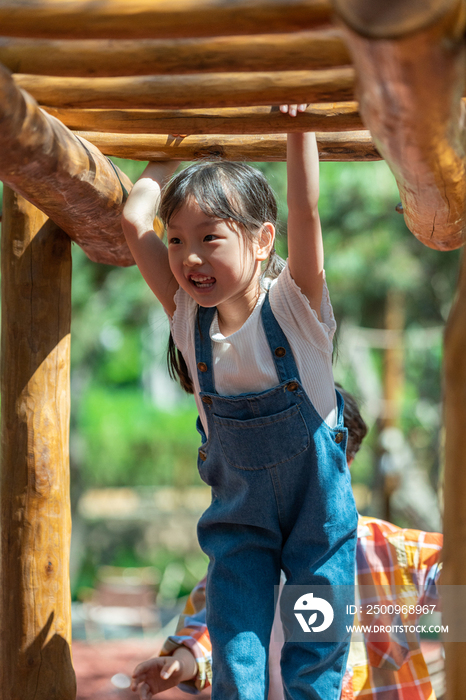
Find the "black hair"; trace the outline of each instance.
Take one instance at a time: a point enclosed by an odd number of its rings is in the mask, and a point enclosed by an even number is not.
[[[163,189],[158,213],[165,226],[169,225],[171,219],[189,198],[195,199],[201,210],[207,215],[236,222],[250,241],[254,240],[263,223],[270,222],[275,226],[277,221],[277,204],[275,196],[268,182],[261,172],[245,163],[222,161],[208,162],[199,160],[175,175]],[[193,383],[189,375],[184,358],[176,347],[170,333],[167,358],[170,376],[179,380],[183,389],[188,393],[194,393]],[[273,247],[263,275],[274,279],[284,267],[284,261],[279,257]]]
[[[354,396],[348,392],[339,384],[335,382],[335,385],[342,396],[344,400],[344,411],[343,415],[345,427],[348,429],[348,439],[346,453],[348,461],[354,458],[361,446],[362,442],[368,431],[367,425],[361,415],[358,404]]]

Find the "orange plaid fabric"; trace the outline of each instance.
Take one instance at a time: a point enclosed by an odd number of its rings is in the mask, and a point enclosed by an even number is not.
[[[357,588],[363,609],[368,602],[372,604],[383,603],[395,604],[408,611],[396,617],[359,615],[354,624],[379,625],[408,625],[416,623],[419,617],[415,612],[409,613],[410,606],[421,606],[438,603],[436,584],[441,570],[440,559],[443,539],[441,534],[400,528],[394,525],[374,518],[360,517],[358,527],[357,558]],[[363,700],[436,700],[418,637],[413,633],[399,633],[395,636],[387,632],[383,636],[366,633],[362,642],[353,637],[343,684],[342,700],[352,700],[357,697]]]
[[[362,603],[399,603],[402,607],[437,602],[436,585],[440,571],[440,559],[443,535],[401,528],[374,518],[360,517],[358,527],[356,574],[357,589]],[[436,700],[418,638],[409,634],[393,636],[388,633],[382,637],[365,634],[362,641],[353,636],[342,691],[341,700]],[[210,684],[212,671],[210,641],[205,621],[205,578],[192,591],[180,619],[175,636],[168,637],[160,655],[169,655],[182,644],[191,650],[198,664],[199,672],[196,679],[179,687],[189,692],[197,692]],[[387,624],[388,619],[360,616],[354,624]],[[418,616],[409,613],[400,616],[400,624],[414,623]]]
[[[172,655],[175,649],[181,646],[187,647],[195,657],[198,667],[198,674],[194,680],[181,684],[180,687],[187,692],[196,693],[211,684],[212,675],[211,652],[211,646],[210,639],[206,624],[205,595],[205,586],[206,578],[203,578],[195,587],[189,596],[184,609],[178,621],[176,635],[168,637],[163,644],[160,656]]]

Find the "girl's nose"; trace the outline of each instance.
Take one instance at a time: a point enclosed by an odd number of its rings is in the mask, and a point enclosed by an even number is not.
[[[184,260],[184,265],[191,267],[197,265],[202,264],[202,260],[196,251],[190,251],[186,256]]]

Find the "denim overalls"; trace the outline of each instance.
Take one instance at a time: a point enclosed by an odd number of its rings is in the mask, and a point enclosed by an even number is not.
[[[203,440],[198,461],[201,478],[212,487],[212,503],[198,523],[198,536],[201,548],[210,558],[206,591],[208,628],[212,642],[213,685],[212,700],[265,700],[268,689],[268,652],[275,605],[274,593],[283,568],[289,585],[329,584],[347,587],[345,605],[353,603],[357,517],[345,455],[347,431],[342,422],[343,401],[338,393],[338,425],[333,430],[322,420],[302,387],[290,346],[271,309],[267,293],[262,309],[262,321],[280,382],[277,386],[263,392],[230,397],[216,394],[213,382],[211,341],[209,333],[215,309],[201,307],[195,331],[196,357],[201,397],[207,418],[208,440],[198,418],[198,429]],[[338,700],[349,647],[350,634],[335,642],[285,642],[280,660],[286,700]],[[287,620],[283,619],[286,639]]]

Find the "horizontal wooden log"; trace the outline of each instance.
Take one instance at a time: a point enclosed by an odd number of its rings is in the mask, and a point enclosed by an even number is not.
[[[399,38],[428,27],[432,25],[460,3],[456,0],[390,0],[390,3],[385,0],[332,0],[336,12],[347,25],[363,36],[374,38]]]
[[[90,141],[107,155],[136,160],[160,160],[175,159],[190,161],[202,158],[220,158],[233,161],[245,160],[254,161],[286,161],[286,135],[241,136],[189,136],[185,138],[176,138],[171,136],[135,135],[126,135],[90,132],[77,132],[78,136]],[[381,159],[367,131],[358,131],[333,134],[325,133],[317,134],[319,152],[321,161],[361,161]]]
[[[91,131],[136,134],[182,134],[186,135],[219,134],[261,134],[284,133],[294,131],[329,131],[334,132],[364,129],[356,102],[314,104],[307,107],[306,113],[300,113],[294,118],[281,114],[278,107],[262,107],[229,109],[164,111],[156,110],[91,110],[63,109],[44,107],[46,111],[57,118],[70,129],[81,131]]]
[[[328,0],[239,0],[226,2],[222,0],[112,0],[108,2],[91,2],[85,0],[0,0],[0,27],[3,36],[29,37],[59,39],[122,38],[173,38],[227,35],[256,34],[259,26],[264,33],[279,33],[307,29],[330,22],[332,11]]]
[[[466,46],[463,39],[465,28],[465,15],[461,4],[456,9],[427,29],[397,40],[366,39],[347,28],[347,34],[358,75],[360,109],[362,118],[371,131],[375,144],[394,174],[399,188],[407,226],[424,245],[442,250],[451,250],[464,244],[466,232],[466,163],[464,153],[465,130],[463,124],[464,113],[460,98],[464,90],[466,75]]]
[[[30,93],[40,104],[55,107],[108,108],[144,108],[177,109],[231,107],[288,103],[308,103],[353,100],[354,70],[350,66],[316,71],[286,71],[267,73],[226,73],[171,76],[152,76],[101,78],[70,78],[35,76],[20,74],[14,76],[16,84]]]
[[[216,72],[303,70],[319,69],[348,64],[352,61],[339,31],[335,29],[324,30],[271,35],[220,37],[205,39],[155,40],[126,41],[122,40],[94,40],[60,41],[33,39],[0,38],[0,62],[14,73],[57,76],[99,77]]]
[[[45,213],[85,250],[86,254],[94,261],[120,265],[130,265],[134,263],[121,229],[121,213],[123,197],[122,184],[129,191],[132,185],[129,179],[109,162],[95,146],[78,138],[56,119],[42,111],[28,94],[18,89],[7,70],[0,65],[0,179]]]

